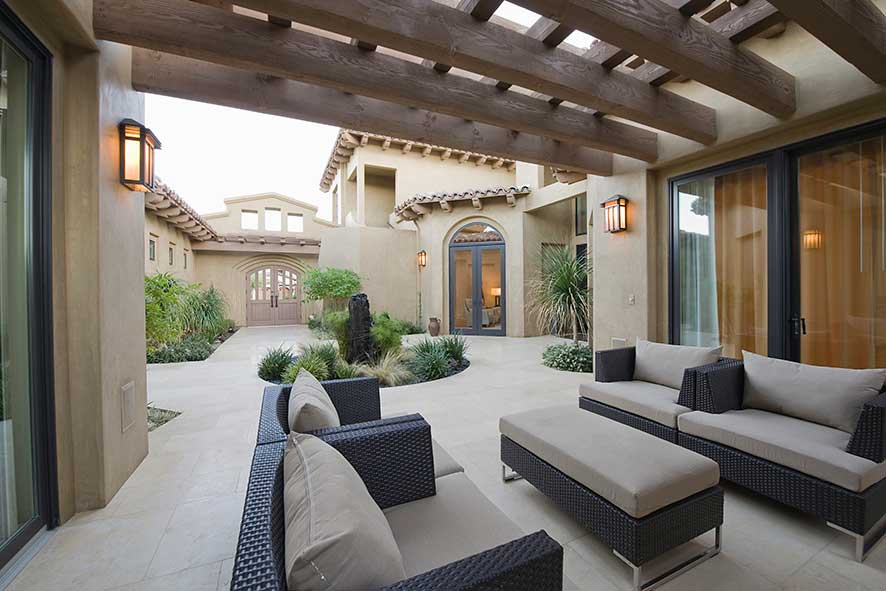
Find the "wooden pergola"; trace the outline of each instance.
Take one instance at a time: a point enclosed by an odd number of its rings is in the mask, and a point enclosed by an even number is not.
[[[134,46],[132,84],[138,90],[281,115],[476,153],[552,166],[559,170],[610,176],[613,153],[650,162],[658,159],[658,130],[710,145],[718,139],[715,109],[662,88],[663,83],[680,78],[692,79],[778,118],[790,118],[796,109],[795,81],[791,75],[738,44],[756,35],[765,34],[791,18],[878,84],[886,82],[886,15],[867,0],[511,0],[540,16],[528,29],[493,16],[502,0],[188,0],[94,0],[94,24],[96,37]],[[586,52],[563,43],[573,31],[582,31],[597,39]]]

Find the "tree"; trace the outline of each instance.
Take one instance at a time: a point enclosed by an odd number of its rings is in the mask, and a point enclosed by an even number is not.
[[[579,333],[588,332],[590,325],[589,316],[590,294],[588,284],[589,262],[585,256],[577,257],[568,246],[556,244],[545,244],[540,248],[536,275],[529,280],[527,293],[530,312],[535,316],[539,329],[545,331],[551,330],[558,334],[568,327],[574,341],[578,342]]]
[[[303,281],[304,291],[304,297],[306,301],[323,301],[326,309],[331,310],[343,309],[346,299],[359,292],[362,284],[359,275],[352,270],[329,267],[311,269],[306,273]]]

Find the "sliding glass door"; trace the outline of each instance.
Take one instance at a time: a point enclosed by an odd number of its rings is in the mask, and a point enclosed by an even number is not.
[[[704,346],[723,344],[724,355],[739,357],[742,350],[819,365],[853,368],[886,367],[886,120],[780,149],[738,162],[671,180],[671,216],[669,313],[671,342]]]

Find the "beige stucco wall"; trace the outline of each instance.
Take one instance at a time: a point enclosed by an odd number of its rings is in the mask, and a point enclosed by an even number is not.
[[[267,236],[295,236],[314,239],[318,239],[323,229],[332,225],[330,222],[316,217],[318,207],[275,193],[225,198],[226,211],[205,214],[204,218],[220,235],[233,234],[259,234]],[[281,211],[281,231],[269,231],[265,226],[265,209],[276,209]],[[241,214],[243,210],[258,212],[259,224],[258,230],[245,230],[241,228]],[[299,233],[287,231],[287,215],[290,213],[302,215],[304,231]]]
[[[196,268],[198,261],[193,250],[190,235],[170,224],[149,210],[145,210],[144,251],[144,267],[146,275],[152,275],[159,272],[169,273],[190,283],[196,281]],[[150,261],[149,244],[152,239],[155,243],[156,255],[155,260]],[[173,247],[173,264],[169,264],[169,247]]]
[[[247,292],[246,275],[251,271],[262,266],[279,265],[292,268],[300,275],[317,264],[317,256],[295,255],[284,253],[226,252],[213,252],[199,251],[195,257],[198,262],[195,280],[205,287],[214,286],[223,293],[227,302],[229,317],[239,326],[246,326],[246,314]],[[320,309],[318,304],[305,303],[302,308],[303,314],[302,318],[306,321],[309,315],[318,313]]]

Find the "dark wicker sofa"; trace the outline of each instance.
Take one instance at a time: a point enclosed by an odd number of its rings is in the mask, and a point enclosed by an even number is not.
[[[784,465],[709,439],[685,432],[685,427],[666,434],[678,444],[715,460],[720,465],[721,477],[787,505],[825,520],[829,525],[855,538],[855,558],[861,562],[886,532],[886,477],[861,491],[851,490]],[[681,424],[690,421],[696,413],[721,414],[733,411],[741,414],[744,385],[744,368],[741,361],[734,359],[722,359],[715,364],[689,369],[685,373],[681,403],[693,411],[680,416]],[[886,460],[886,393],[882,393],[866,404],[844,451],[848,454],[879,464]],[[627,348],[597,352],[595,362],[598,379],[609,380],[628,375],[631,353]],[[581,407],[638,429],[662,437],[662,426],[619,408],[603,408],[580,399]]]

